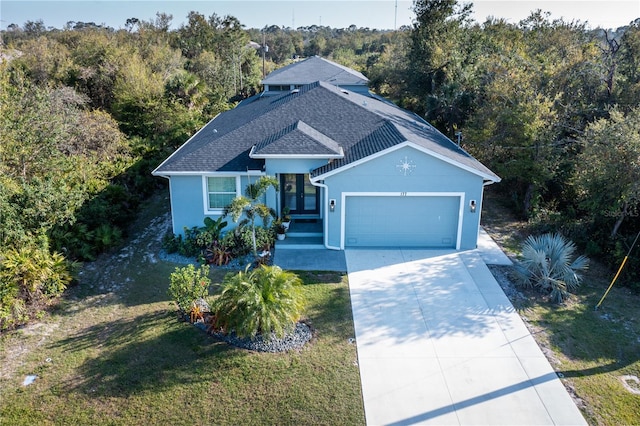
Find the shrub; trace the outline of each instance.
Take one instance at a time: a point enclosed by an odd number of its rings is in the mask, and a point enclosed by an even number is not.
[[[210,248],[218,242],[220,241],[223,229],[227,226],[227,222],[223,220],[223,217],[220,217],[215,221],[209,217],[205,217],[204,222],[204,227],[199,229],[199,231],[196,237],[196,244],[203,249]]]
[[[105,223],[95,229],[94,234],[94,246],[97,250],[101,251],[105,251],[121,243],[123,239],[122,231],[118,227]]]
[[[252,252],[254,230],[245,222],[240,222],[238,226],[228,232],[222,238],[221,233],[227,223],[220,218],[215,221],[209,218],[205,218],[205,227],[184,228],[184,238],[180,235],[174,235],[170,231],[163,239],[163,246],[167,252],[172,253],[176,252],[184,256],[197,258],[208,263],[219,265],[224,265],[234,258],[245,256]],[[262,227],[255,227],[255,234],[256,246],[260,249],[273,246],[275,238],[275,230]]]
[[[639,256],[630,255],[627,259],[623,272],[620,277],[623,284],[636,291],[640,291],[640,260]],[[633,237],[625,239],[621,239],[615,242],[614,249],[612,250],[611,257],[613,258],[611,263],[615,265],[616,269],[621,265],[625,257],[630,254],[629,249],[633,247]],[[635,246],[635,251],[637,254],[637,246]]]
[[[162,240],[162,245],[165,250],[169,253],[177,253],[179,250],[182,243],[182,235],[174,235],[172,231],[168,230],[164,236]]]
[[[194,265],[190,264],[185,267],[177,267],[170,276],[170,285],[168,291],[168,295],[174,300],[180,311],[184,313],[190,312],[195,301],[208,295],[209,286],[211,282],[208,276],[209,272],[209,267],[203,264],[200,268],[196,269]]]
[[[245,245],[242,238],[242,227],[239,226],[228,232],[224,236],[220,244],[225,247],[231,254],[232,257],[235,258],[246,255],[250,252],[250,247]]]
[[[188,228],[184,227],[184,238],[178,235],[178,253],[184,256],[189,257],[196,257],[201,253],[201,248],[197,245],[196,240],[198,234],[200,229],[202,229],[198,227]]]
[[[227,226],[227,222],[221,217],[216,220],[206,217],[204,220],[204,227],[200,227],[184,228],[184,240],[181,235],[174,236],[171,232],[163,238],[163,245],[169,253],[177,252],[183,256],[192,257],[206,257],[206,252],[220,245],[221,235],[223,229]]]
[[[241,224],[238,227],[226,233],[221,242],[221,244],[234,258],[248,255],[252,250],[253,245],[252,236],[252,229],[248,226]],[[269,247],[273,246],[275,238],[275,234],[273,230],[260,227],[255,227],[256,245],[258,248]]]
[[[24,301],[19,297],[19,289],[17,283],[0,277],[0,330],[5,330],[28,320],[27,311]]]
[[[223,282],[223,290],[220,296],[214,301],[213,309],[216,313],[218,324],[228,332],[233,331],[240,337],[252,337],[260,333],[265,337],[272,333],[281,338],[287,332],[294,329],[296,322],[300,319],[305,302],[301,289],[302,281],[296,274],[283,270],[277,266],[269,266],[263,265],[251,271],[248,266],[244,271],[227,274]]]
[[[522,247],[522,261],[516,267],[520,280],[523,285],[535,287],[550,294],[551,299],[555,302],[561,303],[578,287],[583,277],[578,273],[588,267],[588,258],[584,256],[575,257],[576,246],[573,242],[566,240],[561,234],[554,233],[537,236],[529,236]]]
[[[53,250],[67,254],[80,260],[95,260],[97,252],[94,246],[94,231],[90,231],[85,223],[77,223],[73,225],[67,224],[55,227],[49,232],[52,249]]]
[[[273,246],[275,238],[275,234],[271,229],[267,229],[262,227],[256,227],[255,230],[256,241],[256,245],[258,249]],[[251,229],[247,227],[241,230],[241,240],[247,254],[251,251],[252,247],[252,236]]]
[[[72,280],[72,274],[75,264],[69,262],[59,253],[49,253],[48,249],[34,245],[29,245],[16,249],[10,248],[0,255],[0,329],[7,329],[24,322],[31,316],[37,314],[41,303],[47,303],[50,298],[60,295]]]

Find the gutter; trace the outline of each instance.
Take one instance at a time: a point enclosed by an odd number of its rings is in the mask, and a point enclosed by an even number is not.
[[[323,235],[324,240],[323,243],[326,249],[339,251],[343,250],[339,247],[331,246],[328,243],[328,225],[329,211],[328,203],[325,201],[324,206]],[[314,186],[319,187],[324,189],[324,195],[327,196],[328,194],[328,185],[309,179],[310,183]]]

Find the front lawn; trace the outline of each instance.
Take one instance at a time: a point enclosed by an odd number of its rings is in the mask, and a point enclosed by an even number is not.
[[[157,216],[169,202],[164,198],[155,200],[147,210],[134,239],[121,251],[84,266],[79,285],[69,290],[56,308],[40,322],[2,336],[0,342],[0,424],[22,425],[31,424],[191,424],[287,424],[306,425],[365,424],[355,345],[348,340],[354,335],[346,274],[306,272],[300,274],[305,284],[304,290],[309,303],[305,317],[317,331],[317,337],[300,351],[276,354],[255,353],[231,347],[215,340],[192,325],[179,321],[166,293],[170,274],[177,265],[158,260],[158,251],[167,215]],[[212,282],[219,284],[227,270],[212,270]],[[27,387],[22,384],[27,375],[37,375],[35,382]]]

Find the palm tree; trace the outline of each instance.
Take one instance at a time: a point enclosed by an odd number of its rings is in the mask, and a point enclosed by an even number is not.
[[[301,289],[302,281],[296,274],[283,270],[277,266],[263,265],[256,269],[250,270],[249,266],[236,274],[231,273],[226,276],[223,282],[223,289],[221,295],[215,300],[213,309],[216,313],[218,325],[222,327],[229,332],[234,331],[240,337],[254,336],[259,333],[266,337],[271,333],[281,338],[288,331],[292,330],[301,316],[305,304],[305,300]]]
[[[561,234],[556,233],[537,236],[529,236],[523,245],[522,254],[523,259],[516,269],[523,285],[539,287],[541,290],[549,292],[552,300],[559,303],[566,299],[578,286],[583,278],[578,272],[588,268],[588,258],[581,255],[574,259],[576,248],[574,243],[565,239]]]
[[[231,215],[234,222],[238,221],[240,217],[244,214],[251,226],[252,230],[252,245],[254,257],[257,257],[257,249],[255,227],[257,217],[261,218],[264,226],[268,227],[270,218],[275,217],[275,212],[265,204],[261,200],[269,187],[273,187],[277,192],[278,188],[278,183],[276,178],[271,176],[262,176],[254,183],[250,183],[245,190],[245,196],[241,196],[234,198],[230,204],[224,208],[224,215]]]

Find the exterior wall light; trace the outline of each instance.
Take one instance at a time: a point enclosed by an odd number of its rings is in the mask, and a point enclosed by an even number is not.
[[[330,199],[329,204],[330,213],[335,211],[336,204],[336,200],[334,199]]]
[[[470,200],[469,207],[471,213],[475,213],[476,211],[476,200]]]

